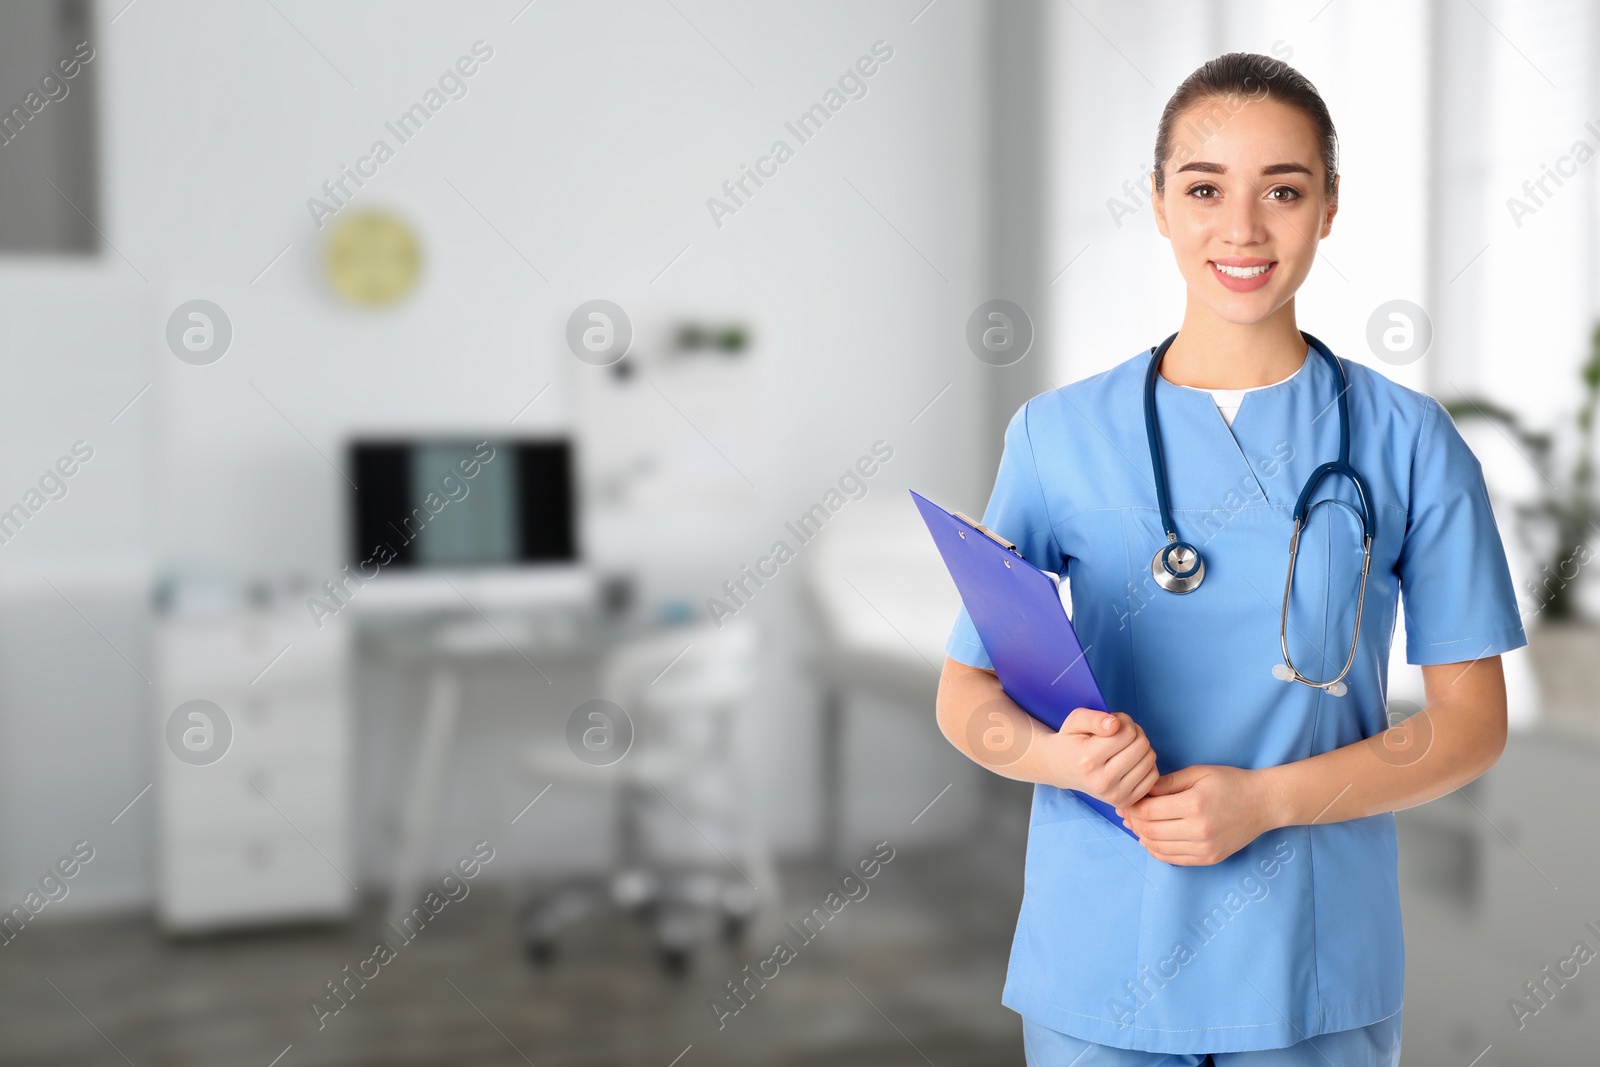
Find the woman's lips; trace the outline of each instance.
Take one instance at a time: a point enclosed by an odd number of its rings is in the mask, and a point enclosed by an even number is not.
[[[1250,292],[1263,287],[1274,274],[1277,262],[1273,260],[1265,270],[1253,277],[1245,278],[1233,277],[1219,269],[1216,261],[1208,261],[1208,268],[1215,278],[1225,287],[1234,292]]]

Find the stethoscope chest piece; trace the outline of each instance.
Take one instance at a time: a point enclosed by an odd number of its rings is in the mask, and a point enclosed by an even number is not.
[[[1204,576],[1204,562],[1197,550],[1187,542],[1174,539],[1160,549],[1152,558],[1151,569],[1153,578],[1162,589],[1175,593],[1186,593],[1198,587]]]

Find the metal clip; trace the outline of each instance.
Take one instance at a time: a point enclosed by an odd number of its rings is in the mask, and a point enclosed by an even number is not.
[[[963,513],[954,510],[953,515],[976,529],[1003,547],[1011,551],[1020,558],[1022,554],[1018,551],[1015,545]]]

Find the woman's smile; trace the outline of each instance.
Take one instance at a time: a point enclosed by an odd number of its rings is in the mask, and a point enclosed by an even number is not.
[[[1207,262],[1213,276],[1225,287],[1235,292],[1249,292],[1264,287],[1273,274],[1277,261],[1253,257],[1225,257]]]

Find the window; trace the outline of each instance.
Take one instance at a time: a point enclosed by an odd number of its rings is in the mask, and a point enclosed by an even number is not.
[[[0,6],[0,190],[0,254],[75,253],[99,253],[100,204],[97,139],[97,47],[91,36],[86,0],[8,0]]]

